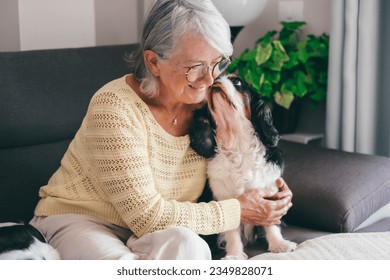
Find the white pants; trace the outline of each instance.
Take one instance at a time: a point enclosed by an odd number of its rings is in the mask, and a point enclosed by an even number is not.
[[[194,232],[184,227],[173,227],[147,234],[138,238],[128,229],[104,222],[90,216],[70,214],[63,215],[54,215],[46,217],[34,217],[30,223],[44,234],[49,244],[56,248],[60,254],[62,259],[74,260],[81,259],[91,260],[110,259],[119,259],[136,260],[143,259],[166,260],[182,259],[183,260],[196,259],[207,260],[211,259],[211,254],[210,249],[206,242]]]

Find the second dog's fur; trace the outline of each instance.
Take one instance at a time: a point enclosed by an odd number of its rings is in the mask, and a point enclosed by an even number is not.
[[[34,227],[28,224],[19,223],[0,223],[0,260],[59,260],[61,255],[51,246],[47,243],[43,235]]]
[[[259,188],[270,188],[275,194],[278,190],[275,184],[276,180],[281,177],[283,166],[283,159],[281,151],[277,147],[279,137],[278,133],[272,122],[271,112],[265,103],[258,94],[252,92],[238,77],[232,75],[228,77],[224,76],[218,79],[213,86],[206,106],[195,112],[193,124],[190,131],[191,146],[199,154],[208,158],[207,175],[214,198],[220,200],[238,197],[247,191]],[[226,255],[225,259],[246,259],[247,257],[243,250],[244,246],[241,236],[243,232],[244,243],[254,239],[254,225],[242,223],[241,228],[220,234],[220,242],[225,243]],[[287,252],[296,249],[296,244],[283,238],[279,226],[265,226],[266,238],[271,252]]]

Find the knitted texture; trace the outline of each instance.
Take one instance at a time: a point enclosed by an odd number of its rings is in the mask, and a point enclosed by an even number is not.
[[[92,98],[86,115],[80,128],[61,161],[61,166],[53,175],[46,186],[41,187],[39,194],[41,198],[35,210],[35,215],[40,216],[69,213],[91,215],[108,222],[127,227],[139,237],[150,232],[173,226],[183,226],[191,229],[200,234],[218,233],[238,227],[240,214],[238,201],[234,199],[218,202],[196,203],[203,189],[206,179],[206,162],[189,147],[189,136],[175,137],[169,134],[158,124],[147,106],[126,83],[126,76],[104,85]]]

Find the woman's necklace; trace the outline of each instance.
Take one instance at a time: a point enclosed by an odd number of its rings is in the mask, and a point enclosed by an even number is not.
[[[175,113],[176,114],[171,114],[171,113],[165,106],[161,105],[164,109],[170,116],[172,121],[170,122],[173,126],[177,126],[178,122],[178,119],[183,110],[182,111],[183,107],[182,104]]]

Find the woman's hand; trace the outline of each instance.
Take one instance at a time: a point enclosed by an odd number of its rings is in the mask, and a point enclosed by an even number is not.
[[[275,183],[279,190],[274,196],[268,198],[274,200],[279,200],[285,198],[289,198],[289,202],[291,203],[291,201],[293,195],[291,191],[286,183],[283,178],[278,178]],[[290,208],[293,205],[291,204]]]
[[[287,212],[292,205],[291,201],[292,197],[292,193],[288,186],[282,178],[281,178],[276,181],[276,186],[278,187],[279,191],[275,193],[268,189],[258,189],[249,191],[237,198],[240,203],[241,209],[241,221],[251,224],[263,226],[275,225],[281,223],[281,219]]]

